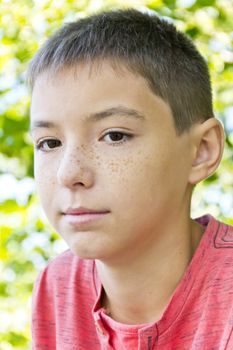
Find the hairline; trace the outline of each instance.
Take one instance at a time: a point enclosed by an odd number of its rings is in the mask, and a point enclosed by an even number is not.
[[[32,88],[37,78],[45,72],[52,77],[60,70],[68,68],[75,69],[76,65],[84,64],[90,66],[90,74],[93,68],[100,67],[107,61],[112,66],[113,70],[118,72],[126,70],[143,78],[154,95],[161,98],[170,108],[171,110],[175,128],[179,135],[190,129],[194,124],[213,116],[211,87],[208,69],[203,58],[193,43],[189,43],[186,36],[175,28],[169,29],[170,24],[165,28],[165,32],[168,37],[175,34],[178,38],[178,42],[175,47],[175,52],[179,57],[180,41],[185,50],[180,51],[182,57],[184,57],[189,80],[197,73],[200,77],[204,79],[203,83],[199,85],[201,91],[198,95],[200,107],[194,105],[190,99],[190,95],[186,93],[189,82],[184,78],[184,85],[181,79],[181,86],[177,88],[176,79],[181,77],[171,74],[161,60],[161,52],[156,54],[157,60],[153,60],[153,56],[150,51],[141,51],[136,47],[137,50],[132,52],[122,51],[116,46],[114,50],[108,47],[103,38],[101,42],[107,50],[97,51],[100,49],[90,51],[90,47],[86,50],[82,51],[82,41],[78,41],[78,51],[74,56],[73,46],[67,46],[64,50],[67,50],[63,56],[59,42],[59,34],[64,39],[70,39],[70,45],[75,41],[72,35],[77,28],[74,26],[79,23],[72,22],[51,37],[51,41],[46,41],[52,46],[45,46],[39,53],[28,75],[30,84]],[[192,70],[189,76],[188,60],[190,60],[191,68],[196,62],[197,66],[197,70]],[[91,21],[105,14],[101,12],[98,16],[89,16],[89,20]],[[118,15],[120,15],[119,11],[106,11],[106,16],[114,12]],[[84,27],[88,34],[87,21],[84,20]],[[206,93],[207,103],[203,102],[203,97]],[[177,69],[183,70],[178,62]],[[131,24],[133,15],[138,15],[131,12]],[[168,55],[168,64],[172,63]],[[96,40],[92,33],[92,40]],[[161,18],[156,19],[162,23]],[[178,88],[178,92],[172,93]],[[95,26],[99,22],[94,22]],[[90,40],[90,36],[85,38]],[[192,53],[194,62],[192,61]],[[169,79],[173,76],[173,80]],[[36,61],[38,65],[35,65]]]
[[[74,78],[77,78],[77,71],[78,67],[82,66],[89,67],[89,78],[92,74],[96,74],[100,70],[101,70],[103,65],[106,64],[110,66],[113,71],[121,74],[128,73],[136,77],[137,76],[142,78],[150,90],[156,97],[160,99],[169,107],[172,118],[173,125],[177,136],[182,135],[189,131],[193,125],[190,125],[190,128],[180,131],[176,126],[175,120],[171,106],[167,98],[167,100],[161,95],[156,93],[155,90],[150,82],[139,70],[136,65],[128,62],[122,58],[101,57],[97,57],[92,59],[80,59],[73,63],[68,64],[68,63],[57,65],[52,65],[48,66],[43,70],[36,75],[35,76],[31,85],[32,92],[38,78],[42,75],[47,75],[47,79],[52,79],[58,74],[63,71],[69,70],[73,70],[74,74]],[[199,123],[197,121],[195,124]]]

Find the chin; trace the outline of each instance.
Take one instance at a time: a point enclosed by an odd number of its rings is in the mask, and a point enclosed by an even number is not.
[[[103,243],[99,242],[98,241],[99,244],[92,239],[93,240],[81,239],[77,239],[71,243],[67,242],[69,247],[73,253],[75,255],[83,259],[93,259],[91,260],[100,259],[100,260],[106,256],[107,254],[106,249],[103,248]]]

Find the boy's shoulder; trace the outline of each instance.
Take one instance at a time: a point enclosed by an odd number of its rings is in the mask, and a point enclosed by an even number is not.
[[[233,248],[233,226],[228,225],[223,223],[219,224],[219,234],[216,234],[215,241],[215,248],[219,249],[220,248]]]
[[[71,250],[67,250],[48,262],[47,266],[39,273],[36,284],[43,284],[44,286],[48,285],[50,290],[50,291],[58,285],[66,287],[65,286],[71,283],[82,283],[83,280],[87,281],[91,279],[93,275],[94,261],[83,259],[73,254]]]
[[[216,220],[217,228],[217,230],[214,237],[214,247],[217,249],[225,248],[228,249],[233,249],[233,226],[231,226],[227,224]]]
[[[48,272],[53,270],[57,271],[61,271],[62,269],[63,273],[68,267],[70,271],[70,267],[74,265],[77,267],[84,262],[84,260],[73,254],[71,250],[69,249],[66,250],[55,257],[50,259],[48,262],[47,266],[45,267],[44,271],[48,271]]]
[[[207,240],[214,249],[229,248],[233,248],[233,226],[230,225],[220,221],[216,219],[212,216],[208,214],[196,219],[197,222],[202,225],[206,227],[205,228],[204,236],[206,236]]]
[[[53,342],[61,342],[59,349],[73,349],[72,345],[76,344],[75,348],[79,348],[78,342],[79,334],[77,336],[77,327],[83,328],[84,318],[89,326],[92,321],[92,308],[97,297],[98,293],[93,273],[94,269],[94,261],[90,260],[82,259],[73,254],[71,250],[68,250],[52,259],[39,275],[33,288],[32,301],[32,327],[35,339],[44,343],[46,337],[49,342],[46,349],[55,349],[57,345]],[[67,319],[69,324],[67,328]],[[91,329],[92,333],[95,330]],[[76,324],[78,321],[78,327]],[[71,339],[69,342],[67,339]]]
[[[197,219],[197,221],[205,226],[205,231],[193,258],[192,262],[190,265],[190,270],[194,276],[195,276],[206,281],[206,277],[208,277],[208,284],[211,280],[214,284],[216,281],[216,277],[221,278],[222,284],[226,283],[226,279],[228,279],[228,285],[229,283],[233,288],[233,272],[232,268],[233,264],[233,227],[214,218],[213,216],[208,215]],[[230,280],[227,278],[231,276]]]

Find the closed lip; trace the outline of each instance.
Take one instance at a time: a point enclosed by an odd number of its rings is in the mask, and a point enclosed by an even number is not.
[[[76,229],[84,229],[85,227],[89,227],[89,225],[93,225],[95,222],[100,220],[104,218],[109,212],[108,210],[101,210],[91,209],[83,207],[78,207],[80,208],[69,208],[63,213],[64,217],[68,224],[72,226]]]
[[[101,210],[91,209],[85,207],[71,208],[71,207],[69,208],[62,213],[65,215],[73,215],[73,216],[93,214],[104,214],[109,213],[109,210],[104,210],[106,209]]]

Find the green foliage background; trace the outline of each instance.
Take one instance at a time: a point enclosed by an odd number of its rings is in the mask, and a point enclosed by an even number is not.
[[[226,147],[222,163],[217,173],[197,187],[193,201],[192,215],[196,216],[208,212],[233,225],[233,66],[233,0],[184,0],[126,1],[44,0],[0,0],[0,350],[25,350],[30,348],[30,319],[31,291],[38,271],[43,268],[49,259],[65,249],[65,245],[49,225],[41,212],[35,192],[33,178],[33,151],[30,138],[28,134],[30,94],[25,83],[25,73],[29,60],[45,39],[65,22],[71,21],[98,10],[131,6],[145,10],[156,11],[159,15],[173,19],[178,28],[187,33],[195,42],[208,61],[213,84],[214,100],[216,115],[224,123],[226,134]]]

